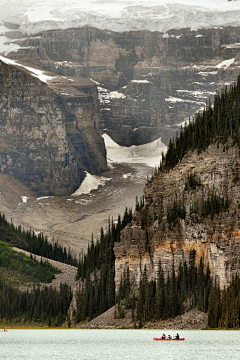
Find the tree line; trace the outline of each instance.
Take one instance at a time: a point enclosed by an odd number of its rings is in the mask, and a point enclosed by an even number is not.
[[[181,127],[179,135],[178,133],[175,139],[170,139],[167,154],[162,156],[162,162],[160,166],[160,170],[169,170],[175,167],[178,162],[186,155],[188,151],[192,151],[197,150],[199,153],[207,149],[208,146],[213,143],[221,144],[225,145],[224,150],[226,150],[228,146],[237,146],[240,150],[240,77],[239,75],[237,82],[232,85],[224,87],[221,92],[217,92],[215,96],[213,106],[210,100],[208,102],[204,110],[196,115],[193,121],[189,121],[188,125]],[[228,139],[231,139],[231,143],[229,143]]]
[[[9,244],[0,241],[0,277],[4,280],[10,285],[15,286],[15,287],[26,283],[50,283],[55,277],[55,275],[61,271],[54,267],[48,262],[42,260],[39,262],[32,256],[29,257],[24,254],[14,251]]]
[[[51,287],[45,287],[41,289],[38,287],[28,291],[21,291],[8,285],[0,277],[0,323],[8,324],[15,323],[21,323],[23,324],[33,322],[50,326],[61,326],[66,320],[68,311],[72,297],[72,292],[70,286],[61,283],[59,291]]]
[[[148,279],[146,268],[141,277],[139,287],[136,289],[130,278],[129,268],[123,274],[119,288],[116,294],[114,280],[115,274],[113,246],[115,241],[120,241],[120,232],[132,219],[132,211],[125,210],[123,221],[119,215],[117,224],[109,220],[108,230],[105,234],[102,228],[100,239],[96,244],[92,241],[88,248],[87,254],[82,257],[79,263],[77,277],[80,281],[79,290],[77,296],[77,309],[75,315],[75,321],[91,320],[115,305],[115,317],[124,318],[126,310],[131,309],[133,320],[137,327],[142,327],[146,321],[155,321],[174,317],[192,308],[196,308],[204,312],[209,312],[209,317],[208,326],[212,328],[219,324],[219,312],[215,300],[217,290],[220,299],[227,297],[228,288],[221,291],[212,278],[208,264],[204,264],[203,258],[196,266],[196,251],[191,249],[188,261],[181,262],[177,270],[173,263],[171,272],[165,275],[160,261],[156,279]],[[235,307],[231,306],[231,313],[237,314],[240,310],[240,295],[235,296],[236,292],[231,291],[232,299],[228,295],[229,303],[222,308],[227,309],[233,303]],[[222,315],[221,319],[227,317],[229,321],[221,322],[221,327],[236,327],[240,324],[232,321],[232,315]],[[213,205],[219,202],[224,206],[223,198],[216,199],[214,193],[208,197],[212,200],[212,208],[219,209]]]
[[[115,258],[113,249],[114,247],[114,242],[120,242],[120,232],[126,225],[132,221],[132,209],[128,209],[126,208],[122,219],[119,214],[117,223],[115,223],[109,219],[108,228],[105,234],[102,228],[101,229],[100,240],[94,244],[93,239],[86,254],[80,259],[78,267],[77,278],[81,280],[81,282],[77,296],[77,310],[75,316],[76,321],[90,320],[104,312],[115,305],[115,284],[114,280],[115,274]]]
[[[220,291],[219,284],[215,282],[214,286],[211,290],[209,299],[208,320],[208,327],[213,328],[223,328],[227,329],[234,328],[240,328],[240,280],[239,275],[234,275],[229,286]]]
[[[65,284],[61,284],[60,290],[50,287],[39,288],[39,283],[50,283],[59,270],[50,265],[47,261],[36,261],[32,254],[35,254],[74,265],[77,265],[77,260],[68,252],[57,244],[49,244],[42,234],[36,236],[34,232],[22,230],[21,226],[17,227],[7,221],[4,215],[0,213],[0,322],[6,324],[19,323],[23,324],[33,322],[50,326],[60,326],[65,322],[72,297],[72,292],[70,287]],[[31,252],[30,258],[13,250],[11,246],[15,246]],[[20,291],[19,286],[26,284],[35,284],[26,291]]]
[[[173,262],[171,274],[164,274],[161,262],[159,262],[158,270],[156,279],[148,279],[145,267],[138,289],[132,292],[132,285],[129,276],[129,270],[125,271],[122,277],[117,298],[116,312],[118,317],[124,317],[124,312],[128,309],[132,309],[132,320],[135,322],[136,326],[141,328],[144,323],[148,321],[156,321],[162,319],[172,318],[183,313],[187,310],[195,308],[205,312],[208,310],[208,304],[210,292],[213,286],[213,281],[210,272],[209,266],[204,264],[202,257],[198,266],[196,264],[196,251],[191,249],[188,261],[180,262],[177,272]]]
[[[0,212],[0,240],[1,240],[12,245],[30,252],[37,255],[58,261],[75,266],[77,266],[78,262],[76,258],[71,253],[70,249],[67,251],[66,247],[63,247],[56,243],[52,244],[48,241],[47,237],[44,237],[42,233],[39,233],[37,236],[34,231],[26,230],[22,229],[21,224],[17,227],[10,223],[6,220],[5,215]]]

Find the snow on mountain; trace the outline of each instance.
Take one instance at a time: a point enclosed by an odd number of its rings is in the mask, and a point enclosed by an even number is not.
[[[53,80],[51,79],[58,77],[56,76],[50,76],[45,74],[44,71],[40,70],[30,67],[25,66],[15,61],[2,56],[0,56],[0,60],[5,63],[10,65],[14,65],[19,67],[23,67],[24,68],[30,72],[32,76],[39,78],[40,81],[47,83],[48,80]]]
[[[112,180],[109,178],[101,177],[93,175],[85,171],[86,175],[83,181],[80,186],[72,195],[73,196],[77,196],[83,194],[87,194],[91,192],[91,190],[98,189],[99,186],[101,186],[105,185],[106,181]]]
[[[160,163],[162,152],[165,153],[168,147],[159,139],[147,144],[135,146],[135,145],[129,147],[121,146],[114,142],[109,135],[103,134],[102,136],[104,140],[107,152],[107,158],[109,164],[116,163],[139,164],[145,164],[150,167],[157,167]],[[71,195],[74,196],[78,196],[82,194],[89,194],[92,190],[96,190],[100,186],[104,186],[111,178],[102,177],[93,175],[85,171],[86,175],[80,187]],[[131,177],[131,173],[123,174],[123,178]]]
[[[150,143],[136,146],[137,145],[133,145],[129,147],[121,146],[112,140],[110,136],[104,133],[102,136],[104,140],[106,148],[108,162],[119,163],[132,163],[145,164],[151,167],[157,167],[160,163],[162,151],[164,154],[167,150],[167,146],[161,141],[161,138],[154,141]]]
[[[232,64],[235,62],[235,58],[231,59],[229,59],[222,62],[215,67],[220,69],[223,68],[227,69],[225,68],[227,68]]]
[[[7,21],[19,24],[22,32],[29,34],[51,29],[64,29],[72,27],[78,27],[87,25],[116,31],[139,30],[145,29],[166,32],[170,29],[190,27],[195,29],[205,27],[236,26],[240,26],[240,0],[203,0],[199,3],[191,0],[147,0],[105,0],[1,0],[0,5],[0,15],[1,21]],[[1,27],[2,34],[5,33],[3,27]]]

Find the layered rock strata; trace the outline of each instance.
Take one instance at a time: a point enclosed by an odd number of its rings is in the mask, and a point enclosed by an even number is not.
[[[189,259],[190,250],[196,250],[196,260],[198,264],[202,256],[205,264],[209,263],[211,273],[219,282],[221,289],[230,282],[233,275],[240,272],[240,231],[239,227],[240,213],[240,193],[239,188],[240,184],[238,176],[240,169],[240,163],[238,155],[238,149],[232,148],[226,151],[211,144],[207,151],[198,155],[194,153],[188,156],[171,171],[157,174],[153,180],[149,181],[144,190],[145,206],[141,211],[137,211],[133,221],[121,232],[121,241],[115,244],[114,250],[116,259],[115,264],[115,277],[116,289],[118,289],[123,271],[129,267],[131,279],[135,282],[135,286],[139,285],[140,278],[145,268],[149,279],[157,276],[158,265],[160,260],[166,276],[171,273],[173,261],[177,270],[179,263]],[[205,217],[191,211],[194,202],[198,201],[200,207],[201,199],[206,199],[213,190],[220,196],[228,197],[230,205],[229,210],[215,214],[213,218],[209,215]],[[186,214],[185,219],[178,219],[174,226],[167,223],[167,208],[177,199],[184,199]],[[191,189],[185,190],[188,177],[190,172],[194,172],[198,179],[200,184],[195,190]],[[148,219],[148,226],[142,228],[141,223],[143,219]]]
[[[189,29],[170,30],[166,33],[146,31],[130,31],[121,33],[87,27],[77,29],[53,30],[26,37],[18,44],[23,48],[11,55],[15,58],[34,61],[46,69],[65,76],[75,76],[92,78],[99,83],[99,92],[104,88],[113,91],[104,100],[101,105],[101,119],[100,128],[107,132],[118,143],[122,145],[142,144],[162,137],[163,142],[168,143],[169,138],[175,135],[177,125],[186,119],[204,106],[209,96],[213,96],[216,90],[236,79],[239,73],[239,54],[240,32],[238,27],[193,30]]]
[[[106,154],[103,141],[96,128],[99,120],[99,105],[96,85],[86,79],[67,78],[44,72],[40,69],[32,66],[14,63],[11,64],[0,60],[0,172],[11,174],[37,193],[45,195],[59,195],[70,194],[76,190],[85,176],[84,171],[88,171],[93,174],[99,173],[106,169]]]

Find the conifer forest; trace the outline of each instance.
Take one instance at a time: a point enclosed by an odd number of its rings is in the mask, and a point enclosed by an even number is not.
[[[76,323],[80,321],[89,321],[114,306],[116,318],[124,318],[126,311],[130,309],[135,326],[140,329],[146,322],[175,317],[192,308],[208,313],[208,328],[240,328],[240,280],[238,276],[234,276],[229,286],[220,291],[218,281],[212,277],[208,264],[201,258],[200,263],[196,265],[196,253],[192,250],[188,261],[181,262],[177,269],[172,262],[172,271],[165,275],[159,261],[157,277],[149,280],[145,268],[138,287],[130,280],[129,269],[124,272],[119,287],[116,292],[115,280],[115,270],[114,243],[119,242],[121,232],[133,218],[133,210],[126,208],[125,213],[115,222],[109,219],[107,232],[101,229],[99,241],[92,240],[86,253],[77,258],[73,256],[70,249],[63,248],[56,243],[51,244],[42,234],[37,235],[31,231],[27,231],[8,222],[3,214],[0,215],[0,321],[23,323],[35,322],[44,323],[50,326],[60,326],[68,320],[68,311],[73,294],[71,288],[62,284],[59,291],[48,286],[42,287],[39,283],[49,283],[58,270],[46,263],[39,264],[34,258],[34,254],[68,264],[77,267],[78,290],[76,295],[77,308],[73,315]],[[225,152],[230,147],[235,146],[240,150],[240,76],[236,84],[224,88],[221,92],[216,94],[213,104],[209,100],[205,109],[181,129],[174,139],[170,140],[167,153],[163,156],[158,172],[169,172],[189,152],[196,150],[199,154],[211,144],[222,144]],[[191,213],[197,213],[203,218],[228,211],[229,201],[227,197],[217,195],[214,190],[208,193],[208,198],[191,204]],[[186,212],[182,200],[177,199],[167,208],[167,223],[173,227],[176,220],[185,218]],[[19,284],[12,280],[16,271],[20,271],[27,281],[34,283],[34,287],[28,290],[21,290]],[[13,257],[12,245],[33,253],[30,259]],[[199,180],[191,172],[185,186],[186,191],[200,186]],[[144,211],[144,200],[136,201],[136,211]],[[146,215],[141,224],[142,230],[148,226],[150,221]],[[235,174],[235,181],[239,180],[239,175]]]

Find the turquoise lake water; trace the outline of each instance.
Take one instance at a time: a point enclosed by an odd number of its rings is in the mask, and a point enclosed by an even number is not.
[[[180,337],[185,337],[186,340],[177,342],[173,341],[153,341],[153,337],[160,337],[163,331],[159,330],[77,330],[73,329],[65,330],[10,330],[7,333],[0,332],[0,360],[86,360],[125,360],[141,360],[170,360],[174,359],[185,360],[189,359],[194,360],[227,360],[232,359],[236,360],[240,359],[240,331],[179,331]],[[175,335],[176,331],[165,331],[166,334]]]

